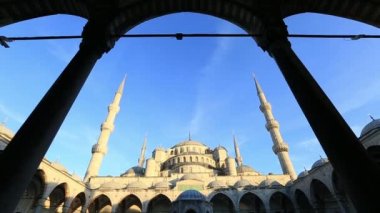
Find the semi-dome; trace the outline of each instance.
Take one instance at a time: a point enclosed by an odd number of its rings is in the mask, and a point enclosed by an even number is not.
[[[126,185],[122,183],[115,181],[112,181],[104,183],[100,186],[100,190],[110,190],[121,189],[125,188]]]
[[[196,175],[194,174],[186,174],[182,176],[180,180],[195,180],[202,181],[202,179]]]
[[[128,184],[127,187],[127,189],[137,190],[141,190],[149,188],[147,187],[148,186],[143,183],[143,182],[137,181],[138,182],[133,182]]]
[[[144,176],[145,172],[145,168],[137,166],[135,166],[131,168],[126,171],[125,173],[121,174],[121,176]]]
[[[249,173],[247,172],[252,173],[257,173],[253,168],[247,165],[244,165],[237,167],[237,172],[240,173]]]
[[[217,189],[222,188],[226,188],[227,186],[225,182],[217,180],[215,180],[211,182],[208,184],[209,189],[210,188]]]
[[[271,179],[267,179],[263,181],[259,184],[260,189],[261,188],[279,188],[284,186],[277,181]]]
[[[372,131],[376,129],[380,129],[380,119],[374,119],[364,127],[361,132],[360,136],[366,135],[367,134]]]
[[[318,160],[313,164],[311,169],[314,169],[323,165],[328,162],[329,162],[327,158],[322,158]]]
[[[178,196],[177,201],[184,200],[199,200],[203,201],[206,200],[204,195],[199,192],[196,190],[187,190],[183,192]]]
[[[243,179],[242,179],[238,181],[234,184],[235,189],[236,188],[240,188],[249,187],[253,185],[247,180]]]

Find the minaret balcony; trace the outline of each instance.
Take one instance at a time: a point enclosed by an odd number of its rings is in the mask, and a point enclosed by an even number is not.
[[[106,154],[107,152],[107,148],[105,147],[103,147],[98,144],[94,144],[92,148],[92,153],[99,153]]]
[[[287,144],[285,143],[281,143],[277,145],[273,145],[272,148],[273,152],[276,154],[280,152],[288,152],[289,149]]]
[[[108,107],[108,111],[111,112],[113,112],[118,113],[120,109],[121,108],[117,105],[115,104],[110,104]]]
[[[270,111],[272,108],[270,103],[267,102],[262,104],[261,103],[260,107],[259,107],[261,112],[268,111]]]
[[[101,130],[103,131],[104,130],[108,130],[112,132],[114,129],[114,125],[112,123],[104,122],[101,126]]]
[[[269,120],[266,124],[266,126],[265,126],[268,131],[270,131],[270,130],[275,128],[279,128],[279,124],[276,120],[272,119],[273,120]]]

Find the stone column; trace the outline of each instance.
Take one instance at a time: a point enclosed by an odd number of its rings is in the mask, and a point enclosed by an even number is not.
[[[369,156],[364,148],[343,118],[303,64],[292,49],[290,43],[287,39],[287,32],[286,27],[282,20],[276,20],[272,17],[264,20],[261,30],[262,38],[256,38],[259,45],[273,57],[281,71],[297,101],[323,148],[354,204],[358,212],[380,212],[380,207],[377,194],[380,190],[380,169]]]
[[[108,40],[106,30],[106,23],[100,23],[88,21],[83,33],[84,38],[81,43],[79,50],[52,86],[21,127],[12,140],[0,156],[0,171],[2,171],[0,177],[0,200],[1,212],[5,213],[12,212],[15,208],[20,198],[27,187],[65,118],[97,60],[101,57],[103,53],[109,50],[113,47],[113,43]]]

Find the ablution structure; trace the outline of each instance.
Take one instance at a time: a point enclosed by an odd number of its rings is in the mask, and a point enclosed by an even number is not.
[[[0,26],[5,26],[21,21],[43,16],[59,14],[67,14],[86,18],[88,21],[82,33],[83,38],[78,51],[70,62],[15,135],[0,156],[0,170],[3,171],[0,176],[0,205],[3,212],[13,212],[23,193],[27,188],[52,141],[93,67],[103,54],[110,51],[121,35],[142,22],[163,15],[180,12],[192,12],[206,14],[224,19],[239,26],[247,32],[256,35],[253,40],[274,59],[324,150],[334,171],[342,184],[355,208],[359,212],[380,212],[377,195],[380,190],[380,168],[353,132],[292,49],[287,36],[288,32],[283,19],[290,16],[308,12],[332,15],[354,20],[377,27],[380,26],[380,2],[376,0],[281,0],[142,0],[115,0],[111,1],[89,0],[6,0],[0,2]]]

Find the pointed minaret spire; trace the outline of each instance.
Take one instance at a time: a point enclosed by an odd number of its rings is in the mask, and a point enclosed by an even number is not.
[[[275,119],[273,115],[270,103],[268,102],[264,93],[259,83],[254,76],[254,81],[256,86],[257,94],[259,98],[260,102],[260,111],[264,114],[266,121],[266,128],[270,133],[273,143],[274,144],[272,148],[274,152],[278,157],[284,174],[289,174],[292,180],[297,178],[294,168],[289,156],[288,151],[288,145],[284,142],[281,134],[279,128],[279,123]]]
[[[114,123],[116,116],[120,109],[119,105],[121,100],[122,95],[126,79],[126,75],[123,80],[120,84],[112,102],[108,108],[108,114],[105,121],[101,126],[101,132],[97,142],[92,148],[92,157],[90,161],[89,165],[84,178],[84,182],[88,182],[90,177],[97,176],[104,156],[107,152],[107,147],[109,138],[114,128]]]
[[[147,141],[147,137],[145,134],[143,145],[141,149],[140,157],[139,157],[138,161],[138,165],[139,167],[143,167],[144,166],[145,158],[145,154]]]
[[[235,154],[236,158],[235,159],[238,166],[239,167],[240,167],[244,164],[242,162],[242,158],[241,156],[239,147],[237,142],[236,137],[237,136],[233,135],[233,140],[234,144]]]

